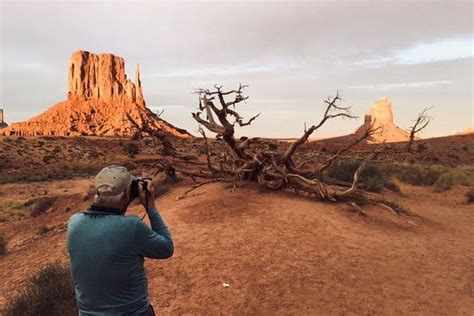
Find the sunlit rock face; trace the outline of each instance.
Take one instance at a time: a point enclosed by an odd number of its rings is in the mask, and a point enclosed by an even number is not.
[[[392,104],[387,97],[383,97],[374,101],[371,107],[367,110],[364,121],[364,125],[358,128],[355,135],[361,135],[368,128],[379,128],[379,131],[372,137],[371,141],[376,143],[385,141],[386,142],[394,142],[405,141],[409,139],[409,133],[394,124],[394,118],[392,108]]]
[[[366,121],[370,119],[370,124],[374,125],[376,124],[380,125],[385,124],[393,124],[393,119],[392,104],[387,97],[383,97],[374,101],[373,105],[369,108],[366,114]]]
[[[85,51],[79,51],[72,54],[68,68],[68,87],[67,100],[56,104],[43,113],[32,118],[28,121],[13,124],[0,132],[5,135],[47,135],[70,136],[86,135],[103,136],[131,136],[144,130],[164,131],[178,137],[187,137],[191,136],[184,130],[177,128],[160,118],[146,107],[140,79],[140,70],[137,64],[135,78],[133,82],[125,75],[125,63],[123,58],[110,54],[95,54]]]
[[[123,58],[109,54],[94,54],[84,51],[79,51],[72,54],[68,71],[68,99],[89,100],[94,100],[136,103],[143,106],[145,105],[141,86],[139,66],[136,67],[135,81],[128,80],[125,71],[125,63]]]
[[[4,114],[3,109],[0,109],[0,129],[2,129],[8,127],[8,125],[4,120]]]
[[[463,131],[457,133],[454,135],[465,135],[474,134],[474,128],[471,128],[467,129]]]

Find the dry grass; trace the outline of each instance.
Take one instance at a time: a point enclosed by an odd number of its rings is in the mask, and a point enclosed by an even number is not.
[[[6,236],[2,233],[1,235],[0,233],[0,256],[2,256],[6,255],[6,250],[7,240]]]
[[[474,201],[474,188],[471,188],[466,194],[467,202],[469,203],[473,203]]]
[[[4,312],[6,316],[49,315],[53,316],[58,315],[64,316],[71,315],[78,315],[75,298],[74,288],[70,274],[69,268],[63,267],[57,262],[46,267],[31,278],[23,294],[16,298],[11,300]]]

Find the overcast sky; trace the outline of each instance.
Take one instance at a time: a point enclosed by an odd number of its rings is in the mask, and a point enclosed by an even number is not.
[[[7,122],[26,120],[65,98],[67,91],[67,66],[71,53],[78,50],[86,50],[96,53],[108,52],[124,57],[128,76],[133,78],[134,65],[140,62],[145,100],[152,110],[165,109],[162,118],[195,134],[198,126],[189,113],[197,108],[197,96],[191,93],[198,87],[212,87],[215,82],[230,89],[242,82],[250,85],[248,91],[249,101],[241,106],[241,113],[248,117],[262,111],[262,115],[241,133],[249,136],[294,137],[302,133],[304,125],[319,121],[323,108],[323,100],[339,91],[343,98],[343,104],[353,106],[353,112],[362,117],[357,121],[333,121],[318,132],[320,137],[349,133],[362,123],[364,113],[376,98],[386,96],[392,101],[396,124],[405,129],[425,106],[435,106],[431,113],[434,119],[424,136],[438,136],[457,132],[474,126],[473,78],[474,66],[473,3],[469,1],[301,1],[141,2],[8,2],[0,0],[1,20],[0,107],[4,108]]]

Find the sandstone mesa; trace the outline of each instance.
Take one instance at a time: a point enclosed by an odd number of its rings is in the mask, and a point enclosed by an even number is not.
[[[387,97],[382,97],[375,100],[371,107],[368,110],[364,118],[364,124],[357,129],[355,133],[356,136],[364,133],[367,128],[381,128],[376,134],[372,136],[371,142],[377,143],[386,142],[400,142],[409,140],[410,136],[408,132],[401,128],[395,125],[393,115],[392,104]]]
[[[8,127],[8,125],[4,120],[4,114],[3,109],[0,109],[0,129],[2,129]]]
[[[141,84],[139,64],[136,68],[135,77],[133,83],[125,73],[125,63],[123,58],[110,54],[95,54],[85,51],[78,51],[72,54],[68,68],[68,87],[67,100],[58,103],[42,113],[25,122],[15,123],[4,129],[0,133],[4,135],[22,135],[26,136],[41,135],[72,136],[131,136],[144,130],[164,131],[178,137],[190,137],[189,133],[166,122],[146,107]]]

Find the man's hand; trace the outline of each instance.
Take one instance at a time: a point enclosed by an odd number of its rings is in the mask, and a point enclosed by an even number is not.
[[[138,187],[139,191],[139,199],[141,203],[145,208],[147,212],[148,212],[156,208],[154,200],[155,196],[155,190],[154,185],[151,180],[148,179],[144,181],[147,182],[147,192],[144,191],[141,183],[140,182]],[[146,195],[148,196],[148,200],[147,202]],[[148,201],[148,206],[147,204]]]

